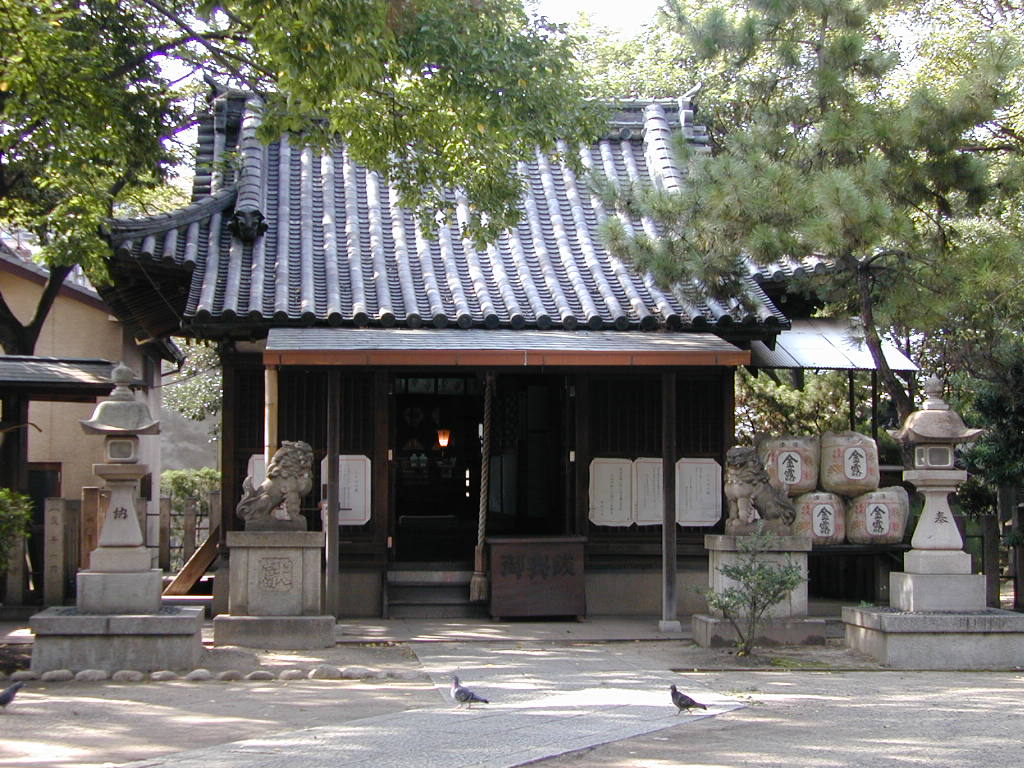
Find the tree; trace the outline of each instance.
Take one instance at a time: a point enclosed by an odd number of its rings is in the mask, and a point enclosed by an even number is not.
[[[1017,198],[1021,180],[1018,143],[1006,139],[998,147],[981,140],[1013,101],[1012,76],[1018,66],[1015,42],[996,35],[975,39],[970,55],[938,83],[911,82],[901,65],[896,38],[881,34],[891,3],[842,0],[789,0],[780,4],[748,0],[725,7],[696,7],[672,0],[667,5],[686,45],[676,62],[705,76],[713,152],[685,155],[691,181],[680,195],[630,189],[614,198],[618,204],[651,217],[662,229],[660,239],[628,235],[615,219],[609,221],[607,237],[613,250],[668,281],[693,278],[715,297],[735,297],[750,260],[761,265],[792,259],[824,260],[831,268],[809,288],[833,307],[860,314],[881,382],[903,420],[914,408],[904,384],[886,365],[877,328],[889,325],[931,330],[954,303],[965,314],[958,287],[968,273],[978,282],[975,299],[1004,278],[990,270],[992,255],[987,249],[995,229],[1010,243],[1017,233],[991,212]]]
[[[197,344],[187,345],[186,358],[175,378],[163,383],[163,406],[171,409],[191,421],[201,421],[220,412],[223,402],[222,398],[223,394],[221,364],[217,350],[212,346]],[[211,440],[219,438],[219,423],[211,431]]]
[[[557,139],[588,139],[598,127],[597,111],[588,103],[570,57],[572,42],[561,27],[528,16],[516,0],[310,0],[304,3],[252,0],[221,3],[168,0],[0,1],[0,221],[35,233],[42,246],[41,257],[52,273],[34,317],[23,323],[0,297],[0,343],[8,353],[30,354],[56,291],[73,263],[81,263],[92,277],[102,280],[106,246],[97,233],[102,221],[140,189],[159,182],[173,158],[168,143],[189,121],[195,88],[177,86],[199,70],[230,84],[245,87],[263,102],[263,135],[269,139],[291,130],[315,145],[344,140],[356,160],[384,174],[399,190],[403,204],[426,216],[453,211],[448,189],[459,188],[470,202],[472,233],[483,238],[516,221],[522,183],[514,170],[538,148],[555,151]]]
[[[471,236],[487,238],[517,218],[522,181],[515,173],[517,161],[533,157],[535,149],[554,150],[559,137],[572,142],[590,137],[599,123],[570,58],[572,42],[561,27],[527,15],[517,0],[238,0],[219,2],[199,0],[0,0],[0,224],[34,233],[41,246],[39,257],[49,268],[49,278],[32,318],[18,318],[0,294],[0,345],[7,354],[31,354],[58,289],[74,264],[81,264],[94,282],[102,282],[108,247],[99,234],[100,224],[122,205],[139,201],[139,193],[160,183],[176,156],[174,140],[191,122],[198,73],[252,92],[263,108],[263,136],[274,139],[284,131],[300,134],[313,145],[345,140],[354,159],[383,174],[399,191],[403,204],[426,216],[453,211],[448,189],[460,188],[469,200]],[[2,426],[23,422],[24,405],[5,397]]]

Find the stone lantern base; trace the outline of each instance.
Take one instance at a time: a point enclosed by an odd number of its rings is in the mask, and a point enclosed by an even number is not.
[[[897,608],[868,608],[847,606],[842,609],[846,632],[846,644],[852,649],[871,656],[887,666],[904,669],[1003,669],[1024,667],[1024,614],[996,609],[985,609],[973,611],[904,611]]]
[[[111,673],[125,668],[145,672],[159,670],[190,670],[198,666],[203,650],[201,635],[203,608],[165,606],[157,612],[145,614],[106,614],[88,613],[77,607],[52,607],[34,615],[29,622],[34,636],[31,669],[39,673],[54,669],[70,669],[77,672],[86,669],[101,669]]]

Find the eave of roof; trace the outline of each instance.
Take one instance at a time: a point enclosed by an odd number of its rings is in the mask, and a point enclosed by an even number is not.
[[[788,369],[847,370],[875,370],[876,366],[866,345],[862,328],[857,320],[817,319],[793,320],[791,329],[778,337],[774,350],[759,341],[753,342],[751,346],[752,358],[751,365],[757,368]],[[883,353],[891,370],[903,373],[919,371],[918,367],[895,346],[883,340]]]
[[[750,352],[736,347],[709,333],[684,334],[660,332],[626,334],[614,331],[577,331],[497,330],[475,329],[470,330],[278,328],[269,332],[263,358],[265,365],[460,366],[568,367],[585,366],[736,366],[750,363]]]
[[[111,393],[113,386],[110,376],[115,363],[100,359],[83,359],[0,355],[0,384],[5,390],[24,394],[35,400],[44,400],[78,402],[94,402],[96,398]]]

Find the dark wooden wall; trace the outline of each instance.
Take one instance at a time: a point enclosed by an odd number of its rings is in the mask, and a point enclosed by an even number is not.
[[[588,535],[587,563],[627,567],[655,567],[660,560],[661,526],[614,528],[590,525],[587,516],[590,459],[595,457],[628,458],[661,456],[661,370],[617,372],[575,369],[543,372],[566,381],[563,451],[574,453],[575,461],[566,476],[567,532]],[[366,526],[347,526],[340,529],[342,566],[383,566],[387,560],[391,442],[389,370],[344,369],[341,374],[342,405],[339,409],[339,451],[371,457],[374,516]],[[713,459],[722,463],[733,434],[733,370],[724,368],[676,368],[678,380],[677,456]],[[263,451],[263,367],[259,355],[226,356],[224,368],[225,397],[223,451],[225,515],[232,523],[249,455]],[[313,529],[320,528],[320,463],[326,452],[327,367],[287,367],[279,371],[279,439],[308,441],[314,450],[314,488],[302,505]],[[678,537],[679,555],[704,556],[703,535],[717,529],[681,528]]]
[[[578,403],[576,502],[578,531],[588,537],[587,553],[588,563],[595,564],[653,567],[661,558],[661,526],[631,526],[627,528],[595,526],[587,519],[589,472],[590,460],[596,457],[632,459],[661,456],[662,425],[661,382],[660,371],[643,374],[619,374],[591,373],[577,376],[576,394]],[[679,457],[715,459],[724,466],[724,455],[732,441],[734,423],[733,412],[733,369],[677,369],[677,434],[676,453]],[[678,530],[678,552],[682,555],[704,555],[703,535],[717,529],[685,527]]]

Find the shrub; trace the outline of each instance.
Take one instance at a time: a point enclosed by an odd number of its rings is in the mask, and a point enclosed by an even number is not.
[[[0,488],[0,571],[6,570],[9,565],[9,557],[14,544],[28,535],[32,518],[33,504],[30,497],[7,488]]]

